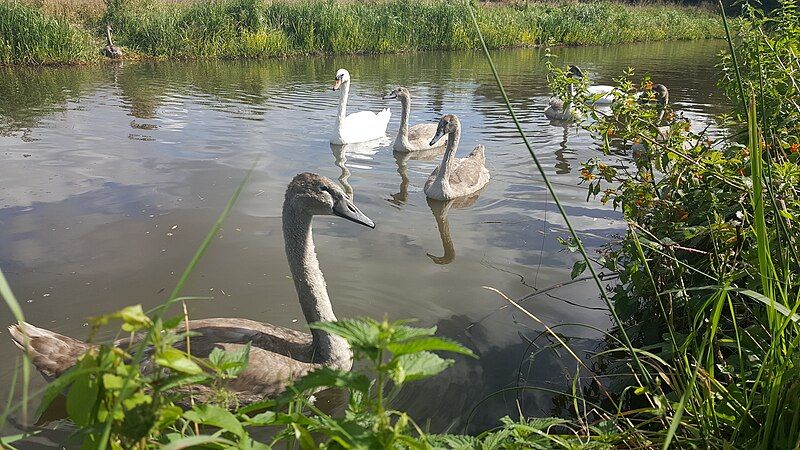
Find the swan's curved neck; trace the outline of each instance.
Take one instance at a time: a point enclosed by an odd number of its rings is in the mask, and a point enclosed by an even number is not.
[[[107,44],[109,47],[113,46],[111,38],[111,33],[110,29],[107,28],[106,33],[107,40]]]
[[[343,83],[340,92],[340,97],[338,113],[337,120],[337,129],[344,120],[346,116],[346,109],[349,93],[350,86],[350,82],[348,81]]]
[[[308,323],[323,321],[337,321],[327,292],[326,284],[317,259],[313,242],[311,225],[312,217],[308,214],[286,201],[283,208],[283,230],[287,257],[298,296],[304,315]],[[349,364],[352,359],[352,351],[344,339],[321,330],[312,329],[313,343],[313,361],[325,364],[338,363]]]
[[[410,118],[411,101],[410,98],[400,97],[402,111],[400,125],[400,130],[398,135],[398,139],[407,146],[409,145],[408,138],[408,125]]]
[[[450,172],[454,158],[460,139],[460,126],[454,131],[449,133],[447,139],[447,144],[437,177],[436,181],[440,183],[449,181]]]

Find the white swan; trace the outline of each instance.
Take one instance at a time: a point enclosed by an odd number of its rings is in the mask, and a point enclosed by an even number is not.
[[[364,111],[346,115],[346,108],[350,85],[350,73],[344,69],[339,69],[336,74],[333,90],[337,91],[341,87],[339,106],[334,132],[330,143],[337,144],[343,144],[364,142],[379,139],[385,136],[391,114],[390,110],[386,108],[379,113]]]
[[[449,114],[442,117],[439,122],[436,134],[431,141],[430,145],[434,144],[447,134],[447,144],[444,156],[440,165],[433,170],[424,187],[426,196],[435,200],[449,200],[471,194],[479,190],[487,184],[490,178],[490,174],[485,166],[484,146],[479,144],[473,150],[466,158],[454,158],[460,140],[461,128],[459,119],[454,115]]]
[[[433,147],[430,143],[431,139],[435,134],[437,129],[437,124],[433,123],[421,123],[409,127],[409,123],[411,104],[411,93],[404,87],[399,87],[390,93],[383,96],[383,99],[392,99],[396,98],[401,101],[402,109],[400,127],[393,147],[396,152],[412,152],[432,149],[438,147],[442,147],[447,143],[444,141],[438,142]]]
[[[226,387],[235,394],[240,404],[255,402],[283,391],[288,382],[322,366],[345,370],[351,369],[353,353],[347,341],[326,331],[313,329],[310,334],[249,319],[240,318],[215,318],[188,321],[188,327],[198,335],[191,337],[191,353],[197,357],[207,357],[214,348],[222,348],[231,351],[250,343],[249,362],[246,369],[236,378],[229,381]],[[304,173],[296,176],[289,185],[285,194],[282,217],[286,255],[303,313],[308,323],[336,320],[316,254],[312,237],[312,219],[314,215],[335,215],[374,229],[374,223],[358,209],[344,192],[327,178],[311,173]],[[51,380],[73,367],[82,355],[97,346],[24,323],[9,326],[12,341],[30,356],[32,362],[45,377]],[[209,400],[213,392],[207,385],[193,385],[195,395],[201,402]],[[129,344],[129,338],[114,343],[124,348]],[[185,351],[185,342],[174,345]]]
[[[615,87],[607,85],[590,85],[586,88],[588,93],[592,99],[592,104],[600,106],[606,106],[611,104],[615,98],[613,92],[615,91]],[[570,65],[569,68],[571,73],[575,74],[580,78],[586,78],[586,77],[578,66],[574,65]]]

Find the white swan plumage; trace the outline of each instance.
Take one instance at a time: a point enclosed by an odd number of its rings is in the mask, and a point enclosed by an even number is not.
[[[586,89],[589,96],[593,99],[592,104],[600,106],[604,106],[611,105],[615,97],[614,95],[615,87],[607,85],[594,85],[590,84]],[[578,66],[574,65],[569,65],[570,72],[577,74],[576,75],[580,78],[586,78],[586,77]]]
[[[331,143],[336,144],[347,144],[371,141],[385,137],[391,113],[387,107],[380,112],[362,111],[347,115],[346,109],[350,85],[350,73],[345,69],[339,69],[336,74],[333,91],[341,89],[340,95],[339,108]]]

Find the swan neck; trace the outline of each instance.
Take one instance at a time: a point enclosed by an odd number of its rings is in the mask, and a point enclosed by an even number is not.
[[[455,131],[448,133],[446,149],[441,163],[438,178],[441,180],[449,180],[449,175],[457,148],[460,140],[460,126]]]
[[[338,108],[337,124],[341,124],[344,120],[346,116],[346,109],[349,93],[350,86],[350,82],[348,81],[343,83],[340,93],[339,110]]]
[[[283,230],[287,257],[300,304],[305,318],[309,324],[322,321],[337,321],[327,292],[326,285],[316,254],[312,234],[312,216],[294,205],[287,199],[283,208]],[[344,339],[321,330],[312,329],[313,343],[313,362],[351,364],[352,352]]]
[[[111,33],[110,29],[107,28],[106,33],[107,40],[107,44],[110,48],[111,47],[113,46],[111,38]]]
[[[408,133],[408,125],[410,118],[411,100],[408,98],[400,97],[402,110],[400,125],[400,135],[405,139],[407,139]]]

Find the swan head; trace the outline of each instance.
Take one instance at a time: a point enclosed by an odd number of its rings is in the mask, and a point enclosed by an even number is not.
[[[665,85],[661,84],[657,84],[653,86],[653,93],[654,91],[656,101],[660,104],[665,105],[669,102],[669,94],[668,90]]]
[[[410,92],[404,87],[399,87],[381,97],[384,99],[391,99],[398,98],[404,100],[410,99]]]
[[[436,133],[428,145],[434,146],[444,135],[457,132],[460,127],[460,122],[457,116],[451,114],[447,114],[442,117],[439,122]]]
[[[106,30],[109,32],[113,31],[112,30],[112,28],[110,24],[107,24],[106,26]]]
[[[582,71],[578,66],[574,65],[570,65],[568,71],[569,76],[573,78],[577,78],[580,79],[585,77],[584,73]]]
[[[334,83],[333,88],[334,91],[338,90],[342,84],[350,82],[350,76],[349,72],[345,69],[339,69],[336,74]]]
[[[327,178],[313,173],[301,173],[294,177],[287,189],[285,196],[285,204],[290,206],[301,212],[311,216],[316,215],[335,215],[371,228],[375,227],[375,223],[364,214],[360,210],[340,187]]]

